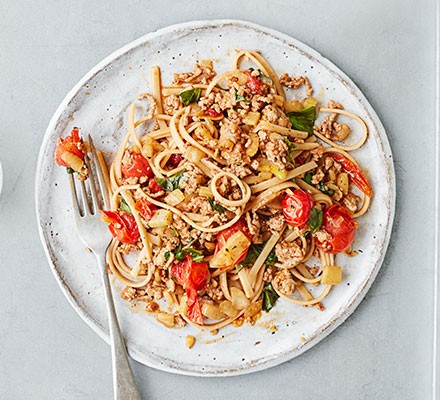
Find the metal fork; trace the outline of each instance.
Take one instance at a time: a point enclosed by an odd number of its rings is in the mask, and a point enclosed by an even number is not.
[[[114,400],[140,400],[141,398],[136,385],[124,341],[117,318],[106,265],[106,252],[109,245],[109,239],[104,233],[104,227],[100,217],[100,200],[96,186],[96,180],[101,199],[105,209],[109,209],[109,201],[104,176],[99,164],[95,146],[89,134],[89,140],[93,164],[96,170],[97,180],[95,178],[90,161],[86,155],[85,160],[89,176],[87,180],[91,201],[87,193],[86,182],[77,180],[80,187],[80,203],[78,199],[78,193],[73,175],[69,175],[73,206],[78,234],[85,245],[91,249],[97,260],[103,284],[108,315],[111,347],[114,390]]]

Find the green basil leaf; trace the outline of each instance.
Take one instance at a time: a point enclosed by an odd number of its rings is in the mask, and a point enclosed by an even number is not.
[[[170,192],[175,191],[173,190],[178,189],[182,190],[179,185],[180,181],[186,179],[183,177],[183,173],[187,171],[185,169],[177,174],[172,176],[168,178],[155,178],[155,179],[159,186],[161,186],[165,191]]]
[[[334,194],[334,190],[332,189],[325,189],[325,187],[322,181],[321,183],[320,181],[319,186],[319,190],[323,193],[327,195],[333,196],[332,195]]]
[[[252,244],[249,248],[245,258],[239,265],[242,264],[242,267],[246,267],[247,268],[253,265],[260,254],[264,246],[263,244]]]
[[[189,254],[194,262],[203,262],[204,258],[203,251],[190,247],[189,246],[192,242],[188,243],[184,248],[180,242],[176,249],[172,251],[174,253],[175,257],[176,260],[180,261],[184,260],[187,256]],[[165,253],[165,257],[166,259],[166,255]]]
[[[171,255],[171,252],[170,251],[166,251],[164,255],[165,261],[168,261]]]
[[[227,210],[222,206],[220,205],[215,203],[213,199],[208,197],[207,199],[209,203],[213,210],[217,211],[218,212],[223,213]]]
[[[276,301],[278,300],[279,296],[275,291],[272,286],[269,282],[264,288],[262,294],[262,309],[267,312],[271,310],[275,305]]]
[[[199,250],[192,248],[188,248],[183,251],[190,255],[194,262],[198,263],[203,262],[204,258],[203,252],[200,250]]]
[[[172,251],[174,254],[176,259],[179,260],[183,260],[185,257],[182,252],[182,245],[180,242],[179,244],[176,248],[176,249]]]
[[[185,175],[183,175],[186,171],[186,169],[184,170],[169,178],[168,178],[172,183],[174,187],[174,189],[178,189],[182,190],[179,185],[180,183],[180,181],[186,181],[187,179],[188,178],[183,176]]]
[[[284,140],[288,147],[287,154],[292,164],[295,165],[295,161],[291,153],[293,151],[297,148],[296,144],[290,140],[287,136],[284,136]]]
[[[173,184],[168,179],[164,178],[155,178],[156,181],[159,186],[166,191],[170,192],[174,190]]]
[[[251,244],[244,260],[236,266],[236,270],[237,274],[243,267],[250,268],[255,262],[261,253],[265,245],[265,243],[261,244]],[[273,265],[279,261],[273,249],[269,254],[264,263],[269,266]]]
[[[275,265],[278,261],[278,259],[275,253],[275,251],[273,248],[272,250],[269,254],[265,261],[265,263],[267,266],[271,266]]]
[[[192,103],[197,102],[200,98],[202,89],[200,88],[194,88],[181,92],[179,95],[182,101],[183,105],[187,106],[188,105]]]
[[[304,181],[310,185],[312,185],[312,181],[313,173],[312,171],[308,171],[305,175],[303,179]]]
[[[313,135],[313,129],[314,123],[316,119],[316,106],[312,106],[300,111],[294,111],[286,114],[290,121],[293,129],[302,131],[307,132],[309,137]]]
[[[74,174],[75,172],[71,167],[67,167],[66,170],[68,174]]]
[[[130,207],[125,200],[123,196],[120,196],[120,202],[119,206],[120,210],[121,210],[129,214],[132,214],[131,208]]]
[[[246,99],[244,96],[238,95],[238,93],[239,92],[235,91],[235,99],[238,103],[238,101],[243,101],[247,103],[250,103],[250,100]]]
[[[313,207],[310,213],[310,216],[307,222],[308,225],[312,233],[313,232],[314,233],[321,227],[323,218],[323,214],[322,210],[318,210],[317,208]]]

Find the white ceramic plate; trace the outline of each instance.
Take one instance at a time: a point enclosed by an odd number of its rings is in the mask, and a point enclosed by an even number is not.
[[[356,158],[367,172],[375,193],[368,215],[359,219],[359,227],[354,248],[363,251],[353,258],[338,256],[337,260],[344,268],[344,282],[332,290],[325,302],[326,311],[320,312],[313,308],[303,308],[280,300],[275,309],[262,317],[254,327],[225,328],[217,336],[222,340],[212,343],[202,343],[216,338],[208,333],[201,334],[191,326],[177,330],[168,330],[143,312],[133,312],[118,295],[121,286],[115,281],[114,291],[118,313],[129,351],[133,358],[146,365],[175,373],[204,376],[221,376],[242,374],[264,369],[294,358],[312,347],[342,323],[354,310],[365,295],[378,272],[385,254],[392,226],[395,196],[392,156],[384,129],[376,114],[364,96],[349,78],[329,61],[307,46],[283,34],[247,22],[225,20],[192,22],[171,26],[146,35],[115,52],[95,67],[74,87],[61,104],[52,118],[42,144],[36,176],[36,208],[41,239],[53,272],[63,291],[77,312],[101,337],[108,341],[107,321],[103,294],[94,257],[85,251],[75,232],[67,178],[64,169],[54,166],[53,159],[56,139],[69,133],[73,126],[79,126],[83,133],[91,133],[98,147],[106,152],[109,161],[119,143],[125,128],[127,106],[140,93],[148,90],[149,68],[153,65],[161,65],[164,83],[171,82],[173,72],[191,70],[196,58],[210,58],[214,60],[217,73],[229,69],[235,48],[259,49],[278,73],[307,74],[315,90],[315,94],[325,105],[330,98],[341,102],[347,109],[360,115],[368,124],[370,135],[366,145],[355,153]],[[187,334],[197,335],[197,344],[190,350],[185,347],[184,339]],[[274,334],[267,328],[274,324],[278,329]]]

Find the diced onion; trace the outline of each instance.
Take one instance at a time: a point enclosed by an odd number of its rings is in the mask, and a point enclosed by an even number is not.
[[[155,211],[151,219],[148,223],[150,227],[155,228],[165,227],[170,225],[172,223],[173,219],[173,215],[171,211],[163,209],[160,209]]]
[[[342,268],[338,266],[326,265],[328,266],[324,266],[321,281],[322,284],[329,285],[333,285],[340,284],[342,280]]]
[[[175,206],[179,204],[186,199],[184,195],[180,189],[175,189],[175,190],[168,194],[165,198],[165,202],[170,205],[173,206]]]

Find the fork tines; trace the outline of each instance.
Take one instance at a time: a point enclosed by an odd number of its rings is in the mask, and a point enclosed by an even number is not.
[[[88,179],[84,180],[75,179],[72,173],[69,178],[71,189],[73,208],[78,217],[94,216],[99,214],[99,210],[104,209],[109,209],[108,191],[104,174],[92,137],[88,134],[88,139],[90,147],[91,159],[86,154],[84,161],[88,170]],[[79,190],[76,188],[79,184]],[[79,182],[75,185],[75,181]]]

